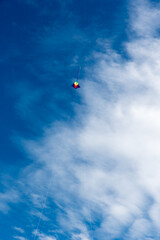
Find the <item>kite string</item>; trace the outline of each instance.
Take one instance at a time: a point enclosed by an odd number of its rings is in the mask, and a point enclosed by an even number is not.
[[[77,78],[77,83],[78,81],[81,68],[81,66],[80,66],[78,71]]]
[[[41,221],[44,209],[44,208],[46,204],[49,192],[52,181],[53,180],[51,176],[51,179],[48,185],[46,195],[42,204],[42,206],[39,218],[35,233],[35,234],[33,239],[36,240],[37,236]]]
[[[40,215],[36,229],[34,237],[34,240],[36,240],[37,236],[41,221],[45,205],[46,205],[47,200],[50,188],[52,181],[52,176],[50,182],[48,185],[48,187],[46,195],[44,200],[42,206],[41,210]],[[77,76],[77,81],[78,81],[81,69],[81,66],[79,66],[79,68]]]

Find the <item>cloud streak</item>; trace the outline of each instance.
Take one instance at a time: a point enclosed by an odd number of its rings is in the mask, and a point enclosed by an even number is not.
[[[18,227],[14,227],[15,230],[21,233],[24,233],[24,230],[23,229]]]
[[[5,192],[1,192],[0,195],[0,211],[1,211],[6,214],[6,212],[7,214],[10,208],[10,204],[19,202],[20,197],[18,191],[14,190],[8,190]]]

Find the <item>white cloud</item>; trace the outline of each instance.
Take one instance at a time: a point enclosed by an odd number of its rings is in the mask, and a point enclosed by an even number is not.
[[[30,173],[29,178],[32,183],[43,184],[50,171],[53,176],[53,181],[48,195],[63,209],[63,214],[59,213],[57,218],[62,229],[72,234],[72,239],[90,240],[94,234],[98,239],[109,239],[119,238],[125,229],[124,239],[149,239],[153,233],[156,237],[160,232],[159,218],[160,204],[160,177],[159,173],[160,165],[160,62],[160,39],[155,37],[157,26],[155,20],[159,19],[159,10],[150,6],[146,1],[136,7],[137,17],[132,19],[131,23],[132,27],[141,38],[133,39],[125,45],[130,60],[124,59],[112,50],[106,49],[106,53],[93,53],[96,63],[94,67],[92,77],[88,73],[84,86],[80,91],[84,104],[78,107],[77,115],[70,124],[56,123],[44,133],[44,137],[38,142],[25,142],[25,146],[33,158],[45,165],[44,170]],[[55,239],[39,233],[39,239]],[[100,222],[99,226],[94,224],[98,215]],[[76,229],[80,232],[75,233]]]
[[[35,216],[39,217],[38,218],[39,220],[39,218],[44,221],[48,221],[49,219],[43,214],[42,209],[39,213],[39,211],[32,211],[31,210],[30,215]]]
[[[15,230],[21,233],[24,233],[24,230],[23,229],[18,227],[14,227]]]
[[[40,233],[40,232],[36,230],[32,233],[36,236],[36,239],[41,240],[56,240],[56,238],[45,234],[44,233]]]
[[[155,4],[152,3],[146,0],[136,0],[138,1],[131,2],[133,7],[132,9],[131,7],[131,13],[132,19],[131,24],[132,30],[134,30],[138,36],[141,36],[142,38],[151,36],[152,37],[157,34],[156,31],[159,27],[160,15],[160,11],[159,7],[160,7],[159,3]]]
[[[141,218],[142,219],[137,219],[133,224],[131,227],[129,234],[129,238],[132,239],[145,239],[143,238],[148,236],[146,235],[150,236],[150,234],[152,231],[152,227],[153,227],[149,221],[145,219]]]
[[[88,234],[86,235],[82,233],[78,234],[73,234],[72,236],[72,240],[80,240],[78,239],[85,240],[89,240],[90,238],[89,239]]]
[[[26,238],[19,236],[14,236],[15,239],[22,240],[28,240]]]
[[[19,200],[19,193],[15,190],[9,190],[3,193],[0,193],[0,211],[4,212],[2,213],[6,213],[8,212],[10,208],[9,204],[12,203],[17,203]]]

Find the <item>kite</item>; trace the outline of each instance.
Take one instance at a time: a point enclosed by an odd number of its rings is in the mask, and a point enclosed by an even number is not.
[[[72,85],[72,87],[76,88],[74,89],[80,88],[80,86],[78,82],[79,75],[80,73],[81,67],[79,67],[78,76],[77,74],[77,79]]]

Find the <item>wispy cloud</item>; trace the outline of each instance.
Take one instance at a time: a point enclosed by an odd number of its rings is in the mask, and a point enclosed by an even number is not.
[[[49,219],[41,212],[36,211],[32,211],[31,210],[30,215],[38,217],[39,220],[39,218],[44,221],[48,221]]]
[[[39,231],[34,231],[33,233],[36,237],[37,238],[40,240],[56,240],[56,238],[42,233],[37,232]]]
[[[156,35],[158,35],[157,34],[156,30],[159,29],[160,14],[159,3],[155,3],[155,4],[149,1],[145,0],[138,0],[136,1],[131,3],[131,15],[132,19],[131,24],[132,30],[134,30],[138,36],[141,36],[142,38],[147,37],[152,37]]]
[[[14,236],[15,239],[22,240],[28,240],[26,238],[19,236]]]
[[[14,227],[15,230],[21,233],[24,233],[24,230],[23,229],[18,227]]]
[[[6,213],[8,212],[10,208],[10,204],[13,203],[17,203],[19,200],[19,195],[18,191],[14,190],[8,190],[8,191],[1,193],[0,194],[0,211],[4,212],[2,213]]]

